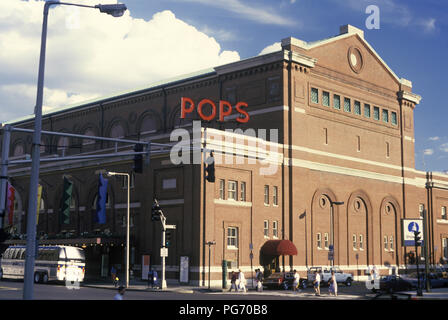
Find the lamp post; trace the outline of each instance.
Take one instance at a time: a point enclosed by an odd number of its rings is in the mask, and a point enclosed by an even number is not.
[[[330,228],[331,226],[330,235],[331,247],[333,252],[333,256],[331,260],[331,265],[333,268],[334,264],[334,205],[342,205],[345,203],[342,201],[333,201],[330,199],[329,198],[330,204]]]
[[[129,263],[130,241],[130,174],[128,173],[111,172],[107,172],[108,177],[109,176],[126,176],[127,180],[127,203],[126,234],[126,277],[125,275],[126,283],[126,288],[130,287],[129,286]]]
[[[115,4],[90,6],[78,4],[55,1],[47,1],[44,5],[40,55],[38,77],[36,105],[34,111],[35,115],[34,126],[34,130],[32,144],[32,160],[29,190],[28,210],[27,219],[27,238],[24,283],[23,298],[27,300],[33,299],[33,287],[34,271],[36,248],[36,223],[37,195],[40,164],[40,149],[42,125],[42,109],[43,99],[44,77],[48,14],[50,6],[55,5],[67,5],[98,9],[102,12],[118,17],[122,15],[127,9],[124,4]]]
[[[210,279],[211,273],[211,246],[216,244],[216,242],[214,241],[209,241],[204,244],[208,245],[209,249],[209,267],[208,284],[208,290],[210,290],[210,285],[211,277]]]

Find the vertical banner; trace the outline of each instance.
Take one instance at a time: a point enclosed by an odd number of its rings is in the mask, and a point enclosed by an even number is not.
[[[107,223],[106,222],[106,212],[107,192],[108,180],[103,178],[102,174],[99,174],[98,194],[97,198],[96,219],[96,223],[103,224]]]
[[[150,255],[142,255],[142,280],[148,280],[148,274],[150,266]]]
[[[69,224],[70,222],[70,208],[72,197],[73,184],[70,180],[65,177],[64,178],[63,189],[63,193],[61,201],[61,207],[60,211],[61,215],[61,220],[63,224]]]
[[[8,181],[7,186],[7,206],[6,206],[8,213],[8,220],[10,227],[13,223],[14,206],[15,196],[15,189]]]
[[[37,206],[36,221],[36,225],[38,225],[39,218],[39,214],[41,206],[42,190],[42,185],[39,184],[38,187],[37,202]]]

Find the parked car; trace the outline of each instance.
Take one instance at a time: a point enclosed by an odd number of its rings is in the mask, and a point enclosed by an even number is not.
[[[433,288],[438,288],[447,287],[448,285],[448,279],[441,277],[435,273],[430,272],[429,275],[430,287]],[[411,273],[413,274],[403,275],[402,278],[407,281],[412,285],[412,288],[417,288],[418,284],[418,282],[417,273]],[[419,277],[420,279],[420,287],[425,289],[426,285],[426,277],[424,273],[425,272],[421,272]]]
[[[332,269],[335,273],[337,284],[341,283],[345,284],[347,286],[351,286],[351,285],[353,281],[353,274],[349,273],[345,273],[337,267],[312,267],[308,269],[307,276],[307,280],[308,284],[310,284],[314,281],[315,277],[315,276],[314,272],[317,271],[321,270],[321,285],[327,285],[331,277],[331,273]]]
[[[294,272],[276,272],[265,278],[262,285],[268,289],[281,289],[288,290],[293,288],[294,278]],[[300,279],[300,287],[302,287],[303,283],[302,284],[302,279]],[[305,286],[306,288],[306,283]]]
[[[380,286],[379,291],[385,292],[390,293],[404,291],[408,291],[413,289],[413,287],[412,283],[408,281],[408,280],[396,275],[388,275],[380,278]],[[374,292],[378,291],[377,289],[373,288],[372,291]]]

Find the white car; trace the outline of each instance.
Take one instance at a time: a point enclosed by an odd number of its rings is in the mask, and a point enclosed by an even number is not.
[[[308,269],[307,277],[308,283],[312,283],[314,281],[315,277],[314,272],[317,271],[321,270],[321,284],[327,284],[331,277],[331,271],[333,270],[335,273],[337,283],[343,283],[347,286],[351,286],[353,279],[353,274],[349,273],[345,273],[342,271],[337,267],[312,267]]]

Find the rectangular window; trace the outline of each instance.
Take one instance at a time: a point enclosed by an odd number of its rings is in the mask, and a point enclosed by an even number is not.
[[[389,121],[389,114],[388,110],[384,109],[382,111],[382,118],[383,122],[388,123]]]
[[[370,109],[370,105],[368,104],[364,104],[364,115],[366,118],[370,118],[371,116]]]
[[[269,222],[268,220],[264,220],[264,237],[267,238],[269,237]]]
[[[386,236],[384,236],[384,250],[387,251],[388,251],[388,237]]]
[[[225,181],[224,179],[220,179],[219,184],[219,199],[220,199],[224,200],[225,198]]]
[[[321,233],[317,233],[317,239],[316,237],[317,247],[318,249],[322,249],[322,244]]]
[[[227,247],[230,248],[238,248],[238,228],[236,227],[228,227],[227,230]]]
[[[323,91],[322,96],[322,102],[323,106],[325,106],[329,107],[330,105],[330,93],[325,91]]]
[[[353,250],[357,250],[357,238],[356,234],[353,234],[352,238],[352,242]]]
[[[354,113],[357,115],[361,115],[361,103],[359,101],[355,101],[354,104]]]
[[[361,235],[363,234],[359,235],[359,248],[360,250],[364,250],[363,235]]]
[[[333,99],[333,103],[334,109],[338,109],[339,110],[341,109],[341,105],[340,96],[335,94],[334,93]]]
[[[329,238],[328,233],[325,233],[324,236],[324,245],[325,249],[328,249],[329,247]]]
[[[235,181],[228,181],[228,200],[237,200],[237,182]]]
[[[264,187],[264,203],[265,205],[269,205],[269,187],[270,186],[266,185]]]
[[[246,182],[241,182],[240,195],[240,201],[246,201]]]
[[[351,102],[350,98],[344,98],[344,111],[347,112],[351,112]]]
[[[374,105],[374,111],[373,116],[374,120],[379,120],[379,114],[380,113],[379,109],[380,111],[379,107],[375,107]]]
[[[318,89],[315,88],[311,88],[311,102],[313,103],[317,103],[315,104],[319,103],[318,94]]]
[[[273,221],[273,236],[274,238],[278,238],[278,221]]]
[[[390,251],[394,251],[394,237],[392,236],[391,235],[389,239]]]
[[[277,206],[278,204],[278,188],[279,187],[275,186],[273,188],[273,205]]]
[[[442,219],[445,219],[446,221],[447,217],[446,210],[446,206],[442,206],[441,209],[441,215]]]
[[[392,111],[391,114],[391,122],[393,125],[397,125],[397,113]]]
[[[135,182],[135,175],[132,171],[132,173],[130,173],[130,187],[131,189],[134,188]],[[121,178],[122,185],[122,189],[127,189],[127,181],[128,177],[126,176],[121,176],[122,180]],[[174,180],[174,188],[176,188],[176,179],[164,179],[163,182],[164,183],[169,180]],[[164,189],[166,189],[165,187]]]
[[[446,262],[447,259],[448,261],[448,238],[442,238],[442,256]]]
[[[172,178],[170,179],[163,179],[162,184],[162,188],[165,189],[176,189],[176,178]]]

